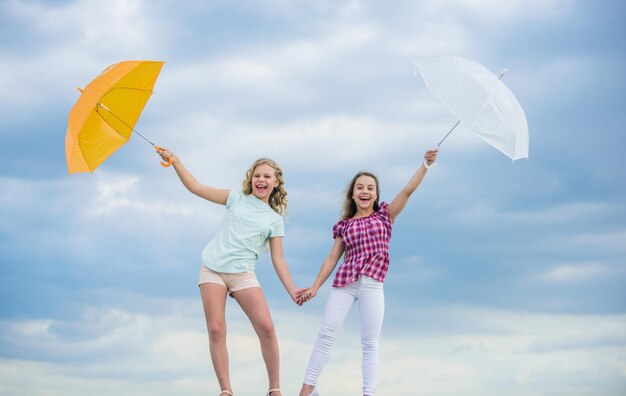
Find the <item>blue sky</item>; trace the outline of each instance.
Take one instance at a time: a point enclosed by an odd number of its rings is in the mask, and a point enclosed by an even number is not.
[[[505,81],[525,109],[530,131],[530,159],[514,162],[461,128],[443,144],[438,167],[431,171],[395,224],[392,242],[392,264],[386,285],[386,317],[382,335],[379,395],[623,395],[626,391],[626,209],[623,110],[626,105],[624,3],[617,1],[518,0],[360,1],[126,1],[6,1],[0,2],[0,131],[4,149],[0,172],[0,393],[8,395],[167,395],[216,393],[196,283],[200,252],[221,221],[225,210],[186,193],[171,169],[162,169],[148,144],[134,137],[92,174],[67,175],[64,148],[67,114],[77,98],[76,86],[84,86],[108,65],[126,59],[150,59],[167,61],[137,128],[152,140],[177,152],[200,181],[223,188],[238,188],[248,165],[261,156],[271,156],[284,167],[290,204],[284,246],[292,274],[299,285],[310,285],[332,243],[331,228],[339,216],[342,190],[355,172],[365,168],[380,175],[382,199],[390,200],[419,165],[421,156],[456,122],[414,73],[412,59],[428,55],[457,55],[476,60],[494,72],[509,68]],[[315,300],[301,308],[291,304],[265,256],[256,267],[277,326],[282,354],[282,387],[287,395],[298,391],[319,323],[329,283]],[[256,336],[238,307],[231,300],[227,308],[233,383],[238,394],[261,393],[267,386]],[[357,316],[352,315],[341,330],[333,356],[318,384],[323,394],[359,394],[360,374]]]

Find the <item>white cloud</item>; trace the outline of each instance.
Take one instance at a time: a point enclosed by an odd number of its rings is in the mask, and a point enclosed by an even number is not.
[[[452,20],[442,20],[438,19],[425,19],[421,22],[415,21],[415,31],[408,32],[406,36],[396,35],[389,34],[386,38],[388,45],[402,55],[408,60],[413,60],[421,56],[444,55],[450,54],[459,55],[469,52],[474,49],[475,43],[472,42],[465,27]]]
[[[590,263],[580,263],[564,264],[558,265],[542,274],[539,278],[542,281],[552,283],[558,283],[579,282],[590,281],[598,279],[607,278],[616,274],[616,269],[611,268],[609,265],[599,262],[594,262]]]
[[[394,262],[394,266],[398,266],[405,269],[401,275],[395,275],[392,273],[389,274],[389,280],[393,279],[394,284],[403,285],[403,286],[412,285],[419,283],[423,283],[435,280],[445,275],[447,271],[443,268],[436,267],[430,263],[424,257],[416,256],[405,256]]]
[[[158,33],[164,30],[154,24],[149,11],[150,7],[142,0],[112,0],[104,8],[99,1],[89,0],[83,0],[57,4],[50,4],[35,2],[12,1],[7,3],[5,10],[13,18],[17,19],[39,34],[51,36],[60,36],[86,48],[91,46],[101,49],[116,50],[134,50],[141,49],[145,51],[146,47],[154,46],[164,35]]]
[[[569,234],[564,234],[551,238],[555,243],[562,246],[564,245],[575,246],[579,248],[583,248],[606,253],[614,252],[623,253],[626,251],[626,246],[624,242],[626,239],[626,231],[619,229],[618,230],[594,232],[582,231]]]
[[[200,56],[192,62],[183,64],[173,61],[167,65],[157,87],[160,92],[167,92],[169,99],[163,98],[167,111],[184,116],[193,111],[213,113],[232,112],[233,107],[241,109],[272,106],[289,109],[294,106],[310,107],[325,99],[324,94],[333,87],[319,84],[319,80],[324,78],[341,79],[346,77],[345,66],[377,38],[377,31],[371,26],[332,24],[329,32],[323,31],[311,38],[282,39],[269,43],[256,43],[241,47],[224,48],[219,56],[212,55],[207,60]],[[349,70],[358,70],[359,64],[348,65]]]
[[[524,395],[534,392],[544,394],[559,385],[565,395],[581,395],[602,383],[605,395],[619,395],[623,381],[626,317],[622,315],[558,315],[527,313],[467,306],[441,306],[419,311],[420,322],[409,320],[400,324],[387,318],[381,342],[381,371],[379,395],[414,395],[415,390],[430,395],[471,394],[501,394]],[[207,389],[217,389],[210,364],[200,301],[174,300],[159,300],[159,314],[134,313],[117,309],[89,309],[73,320],[62,321],[57,319],[2,321],[2,344],[25,349],[29,359],[1,358],[0,377],[4,394],[48,394],[80,395],[91,386],[90,394],[172,395],[184,391],[188,394],[206,393]],[[274,310],[273,315],[278,331],[282,357],[282,388],[287,395],[298,391],[319,324],[322,301],[301,308]],[[266,383],[258,342],[245,316],[233,301],[229,300],[228,311],[231,372],[236,391],[241,394],[252,394],[263,390]],[[360,356],[358,336],[358,315],[352,312],[339,334],[332,356],[320,379],[319,389],[326,394],[354,394],[360,390]],[[408,306],[405,314],[412,314]]]
[[[18,272],[17,263],[27,263],[38,269],[49,268],[52,261],[57,271],[66,271],[76,276],[98,276],[100,281],[117,283],[115,279],[133,260],[133,269],[189,266],[192,257],[197,262],[202,247],[223,220],[225,207],[207,202],[188,193],[172,173],[168,183],[162,181],[158,184],[131,174],[114,174],[99,172],[95,175],[81,175],[67,179],[39,180],[1,179],[8,192],[0,198],[0,224],[4,230],[11,230],[11,234],[5,234],[0,245],[5,255],[12,258],[2,263],[4,269]],[[107,267],[106,273],[95,275],[94,271]]]
[[[570,1],[400,1],[378,5],[357,1],[283,1],[174,3],[114,0],[103,9],[98,1],[54,2],[3,1],[1,11],[24,37],[9,37],[11,44],[0,50],[0,116],[2,133],[37,142],[39,138],[63,137],[64,127],[50,122],[50,114],[66,114],[77,95],[74,86],[87,84],[102,69],[121,58],[169,57],[139,129],[173,147],[202,183],[236,189],[249,163],[262,154],[274,157],[285,167],[292,205],[300,211],[288,224],[287,254],[312,253],[292,258],[295,264],[317,262],[306,274],[313,276],[330,245],[329,228],[320,229],[301,219],[322,213],[329,219],[336,218],[345,182],[360,168],[374,169],[382,178],[386,198],[407,181],[428,142],[437,142],[455,121],[412,73],[411,58],[424,54],[447,53],[498,60],[525,52],[524,44],[550,53],[548,59],[524,58],[527,69],[511,75],[511,87],[527,99],[531,127],[545,147],[582,124],[576,115],[556,111],[565,101],[587,97],[597,65],[596,49],[581,42],[574,52],[566,41],[551,37],[546,44],[523,41],[529,30],[553,29],[550,18],[573,17]],[[406,307],[390,307],[384,332],[380,395],[543,394],[622,394],[626,370],[622,315],[546,315],[469,307],[441,307],[417,313],[409,301]],[[3,177],[0,212],[3,282],[12,286],[13,277],[31,274],[54,259],[56,283],[39,272],[39,280],[64,289],[64,276],[81,277],[75,269],[110,260],[94,279],[120,285],[97,301],[126,301],[117,270],[137,258],[137,268],[174,265],[177,272],[201,248],[223,217],[223,208],[190,196],[171,170],[139,159],[127,172],[106,163],[93,177],[29,180]],[[200,306],[196,300],[157,301],[137,310],[107,306],[32,320],[26,307],[21,320],[1,319],[0,393],[44,395],[157,395],[204,394],[215,387]],[[411,199],[425,203],[424,216],[402,221],[432,220],[432,225],[453,232],[462,227],[497,228],[499,224],[518,224],[520,262],[537,252],[550,264],[533,273],[531,280],[552,287],[622,276],[624,230],[611,226],[624,208],[599,191],[593,200],[558,198],[588,187],[546,171],[546,165],[578,171],[567,156],[532,157],[544,169],[514,168],[526,179],[493,198],[502,202],[514,195],[511,190],[541,196],[544,208],[530,209],[522,203],[504,210],[492,202],[476,203],[477,187],[484,175],[456,176],[465,165],[456,156],[469,152],[478,162],[489,148],[470,134],[459,131],[443,148],[439,167],[428,178],[428,193]],[[273,310],[282,346],[285,394],[297,393],[319,322],[322,304],[319,300],[299,311]],[[247,320],[233,304],[229,320],[234,380],[240,394],[263,393],[266,386],[258,344]],[[358,331],[353,315],[345,326],[320,384],[323,394],[358,394],[360,386]],[[414,278],[402,277],[398,282],[438,281],[449,270],[430,267],[428,257],[410,254],[401,265],[418,267]],[[572,301],[586,296],[547,293],[544,303],[573,310]],[[586,251],[586,261],[550,260],[553,253],[571,256],[573,247]],[[224,11],[219,33],[197,21],[215,14]],[[448,244],[451,263],[467,253],[462,241]],[[584,119],[594,126],[615,120],[600,110]],[[508,48],[488,37],[501,32],[517,35]],[[487,245],[483,254],[496,256],[509,247]],[[56,308],[77,303],[46,294]],[[225,25],[233,33],[223,45],[218,39]],[[239,15],[261,22],[246,30]],[[120,156],[145,150],[130,143]],[[29,271],[15,268],[13,260],[34,265]],[[546,130],[545,125],[562,119],[562,129]],[[498,274],[485,273],[482,282],[499,281]],[[9,158],[25,155],[9,146]],[[35,155],[41,145],[33,144],[26,155]],[[530,295],[519,304],[537,306]],[[591,309],[606,313],[601,300]],[[450,210],[450,199],[464,204]],[[17,310],[9,299],[6,310]],[[572,18],[558,24],[580,23]],[[433,220],[431,213],[447,213]],[[573,135],[572,148],[581,141]],[[605,170],[600,159],[596,172]]]
[[[390,382],[389,394],[407,394],[406,389],[417,388],[425,394],[440,395],[459,394],[548,394],[555,386],[565,395],[588,394],[599,386],[591,378],[601,378],[606,394],[620,394],[623,378],[620,373],[625,361],[619,357],[626,345],[623,329],[625,319],[623,315],[607,316],[546,315],[462,306],[458,307],[439,307],[421,314],[412,338],[405,329],[408,338],[399,340],[395,333],[392,338],[398,342],[388,346],[385,354],[391,361],[391,372],[397,373]],[[423,334],[418,330],[426,325],[434,332]],[[414,357],[407,351],[414,351]]]
[[[617,211],[621,210],[621,205],[617,206],[600,202],[584,202],[580,203],[564,203],[551,207],[543,207],[535,210],[513,211],[500,211],[487,203],[481,203],[477,204],[471,208],[464,208],[463,212],[455,213],[458,218],[470,224],[492,224],[496,223],[505,224],[522,224],[526,225],[533,224],[538,226],[548,224],[580,222],[600,217],[609,216]]]
[[[139,176],[123,175],[109,175],[103,172],[99,172],[96,181],[96,189],[91,198],[91,202],[81,209],[86,217],[93,217],[108,216],[126,212],[129,214],[136,215],[140,213],[149,214],[160,214],[186,216],[192,216],[196,214],[197,210],[197,205],[191,205],[188,200],[181,203],[175,203],[166,201],[159,197],[155,197],[148,194],[143,193],[139,186],[140,180]],[[153,191],[159,192],[159,188],[152,188]]]
[[[496,0],[437,0],[433,1],[429,1],[427,9],[433,15],[439,15],[445,12],[460,12],[458,13],[470,12],[476,17],[491,22],[510,23],[511,20],[516,20],[523,16],[529,16],[537,18],[553,18],[558,16],[560,12],[571,4],[572,0],[552,0],[548,1],[536,0],[529,1],[519,0],[515,0],[504,2]]]
[[[318,183],[322,177],[330,172],[335,176],[341,176],[338,172],[345,172],[345,184],[358,169],[374,166],[390,166],[384,159],[394,156],[406,155],[420,150],[420,142],[431,136],[433,142],[435,134],[425,126],[416,127],[412,125],[389,123],[373,117],[352,117],[340,115],[297,120],[295,122],[276,125],[253,125],[234,121],[230,123],[220,123],[214,132],[199,124],[191,136],[184,139],[195,140],[194,144],[189,146],[184,154],[186,163],[192,165],[194,169],[210,169],[216,166],[220,166],[220,173],[229,171],[231,177],[239,179],[245,170],[243,166],[262,155],[275,158],[291,176],[306,170],[306,177],[314,177]],[[233,166],[238,166],[241,172],[230,172]],[[412,155],[419,156],[415,166],[419,164],[421,153]],[[322,190],[321,195],[330,193]],[[293,179],[286,181],[293,185]],[[409,178],[409,172],[404,177]]]
[[[589,91],[591,81],[588,77],[591,73],[596,73],[599,68],[606,67],[603,65],[604,59],[584,54],[568,54],[539,59],[541,63],[540,67],[529,62],[524,69],[509,77],[516,80],[518,86],[523,86],[522,92],[527,101],[528,106],[532,107],[539,102],[551,109],[558,109],[569,101],[568,95],[581,90]],[[563,136],[559,134],[558,136],[545,136],[546,139],[552,140],[561,145],[568,144],[567,140],[563,140]],[[542,84],[529,84],[523,82],[542,81]],[[542,125],[535,125],[534,129],[542,128]],[[533,129],[532,120],[529,127]],[[571,131],[564,131],[569,135]]]
[[[0,118],[3,122],[31,120],[33,109],[38,109],[39,114],[46,113],[67,102],[67,112],[79,94],[74,87],[86,85],[109,65],[123,59],[148,59],[161,54],[163,48],[176,34],[176,30],[167,17],[154,11],[150,5],[140,0],[111,0],[104,8],[100,2],[92,0],[83,0],[67,2],[37,2],[13,0],[3,3],[2,11],[15,23],[21,26],[19,40],[33,49],[25,53],[7,48],[1,49],[4,56],[0,57],[0,82],[4,88],[0,92]]]

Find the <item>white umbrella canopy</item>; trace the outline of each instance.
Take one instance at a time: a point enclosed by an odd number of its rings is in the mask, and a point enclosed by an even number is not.
[[[528,157],[528,147],[529,143],[527,122],[523,109],[513,94],[501,80],[504,70],[498,77],[477,62],[456,56],[434,56],[415,61],[418,70],[430,91],[456,116],[458,120],[476,135],[509,157],[514,161],[518,159]],[[458,122],[439,143],[438,147],[458,124]]]

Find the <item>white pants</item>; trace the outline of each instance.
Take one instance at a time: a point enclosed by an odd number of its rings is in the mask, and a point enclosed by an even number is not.
[[[328,298],[319,334],[314,347],[304,379],[304,383],[315,386],[318,378],[326,362],[328,361],[337,332],[343,321],[356,301],[359,301],[361,332],[363,391],[363,395],[375,395],[379,368],[379,341],[384,314],[384,302],[383,283],[362,275],[358,282],[353,282],[344,287],[333,287]]]

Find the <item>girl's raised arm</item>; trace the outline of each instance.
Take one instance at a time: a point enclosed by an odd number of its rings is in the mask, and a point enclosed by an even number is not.
[[[166,161],[168,157],[172,156],[172,164],[178,176],[185,187],[192,193],[200,197],[215,203],[225,205],[227,201],[230,190],[226,189],[219,189],[202,184],[198,182],[182,163],[178,157],[165,148],[156,152]]]
[[[420,184],[425,176],[427,169],[423,162],[418,169],[413,175],[407,184],[397,195],[389,205],[388,209],[392,222],[404,208],[410,197]],[[438,149],[430,149],[425,152],[424,158],[427,165],[430,165],[435,162],[438,153]]]

